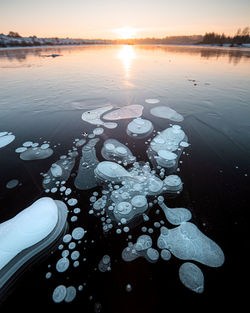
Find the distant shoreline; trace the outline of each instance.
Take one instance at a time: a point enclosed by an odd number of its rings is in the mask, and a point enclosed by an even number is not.
[[[58,45],[45,45],[23,46],[18,46],[4,47],[0,47],[0,51],[15,50],[31,49],[35,49],[52,48],[50,49],[59,48],[82,47],[99,46],[120,46],[129,45],[127,44],[105,43],[92,43],[90,44],[80,44]],[[213,48],[227,50],[234,50],[249,49],[250,51],[250,44],[246,44],[239,46],[222,45],[208,44],[134,44],[131,46],[179,46],[197,48]]]

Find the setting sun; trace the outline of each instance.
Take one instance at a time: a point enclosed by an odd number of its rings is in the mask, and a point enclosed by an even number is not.
[[[120,39],[131,39],[136,35],[137,31],[137,29],[135,28],[129,27],[128,26],[118,29],[115,30],[115,31],[118,35]]]

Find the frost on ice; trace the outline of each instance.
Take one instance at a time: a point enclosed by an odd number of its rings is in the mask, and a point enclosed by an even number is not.
[[[179,270],[179,277],[182,283],[188,288],[193,291],[197,293],[202,293],[204,290],[204,277],[202,272],[198,266],[190,262],[186,262],[181,265],[181,266]]]
[[[180,122],[184,120],[184,119],[182,115],[178,113],[174,110],[169,107],[165,106],[159,106],[152,108],[150,111],[150,113],[154,116],[162,118],[168,119],[175,122]]]
[[[133,104],[131,105],[125,106],[107,113],[103,116],[103,119],[108,120],[119,120],[131,118],[136,118],[141,116],[142,115],[143,107],[142,105],[137,104]]]
[[[0,148],[2,148],[6,146],[12,142],[13,140],[14,142],[15,137],[12,133],[4,131],[5,132],[0,132]]]

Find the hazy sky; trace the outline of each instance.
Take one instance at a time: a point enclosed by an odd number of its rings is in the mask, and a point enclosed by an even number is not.
[[[199,0],[0,0],[0,33],[8,33],[10,30],[19,32],[23,36],[36,35],[40,37],[48,36],[84,38],[117,38],[118,36],[115,30],[126,26],[138,28],[136,37],[145,37],[147,36],[162,37],[170,35],[180,35],[203,34],[207,31],[224,32],[230,35],[234,34],[238,28],[243,28],[250,25],[250,0],[209,0],[205,1]]]

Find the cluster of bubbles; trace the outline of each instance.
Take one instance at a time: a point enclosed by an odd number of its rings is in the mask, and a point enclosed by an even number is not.
[[[117,234],[126,233],[131,240],[130,232],[138,219],[149,220],[148,211],[157,204],[164,214],[167,222],[176,227],[168,229],[163,220],[154,222],[154,228],[141,227],[142,234],[138,236],[135,243],[131,242],[123,249],[121,256],[126,263],[142,257],[153,264],[160,259],[167,261],[173,255],[181,260],[196,261],[211,267],[217,267],[222,265],[224,261],[224,254],[218,245],[212,240],[206,236],[191,222],[192,214],[187,208],[169,208],[164,202],[164,194],[178,194],[182,191],[183,185],[181,178],[175,174],[183,149],[189,146],[188,139],[180,125],[172,125],[158,133],[152,138],[148,138],[148,145],[147,154],[150,162],[137,162],[136,158],[126,145],[113,138],[105,139],[104,128],[114,129],[119,125],[111,120],[133,119],[128,123],[126,131],[129,136],[137,140],[148,137],[153,133],[154,127],[151,121],[141,118],[144,106],[136,104],[117,108],[110,105],[86,111],[81,115],[83,121],[96,126],[91,134],[84,134],[84,138],[75,139],[73,149],[53,163],[46,173],[40,173],[43,177],[42,185],[47,193],[53,193],[60,192],[68,206],[72,209],[75,214],[79,214],[81,209],[77,207],[78,201],[75,197],[67,198],[73,191],[66,184],[76,163],[78,155],[77,149],[81,147],[81,154],[74,182],[76,189],[82,191],[101,186],[101,192],[94,191],[90,199],[90,207],[89,214],[93,214],[101,219],[104,233],[114,229]],[[56,271],[60,273],[66,272],[71,266],[78,267],[81,259],[81,252],[77,247],[81,242],[86,232],[81,226],[74,228],[72,232],[65,235],[59,247],[61,254],[55,265]],[[190,262],[184,262],[179,269],[179,280],[188,288],[198,293],[204,292],[204,276],[198,266]],[[36,160],[50,157],[53,153],[48,141],[41,145],[28,141],[16,150],[22,160]],[[83,286],[78,287],[59,285],[54,290],[52,296],[54,302],[71,302]],[[183,116],[167,106],[154,106],[149,112],[154,116],[178,122],[183,121]],[[97,266],[100,272],[111,271],[111,259],[109,255],[103,255]],[[7,132],[1,132],[0,137],[0,148],[14,140],[15,136]],[[104,136],[101,152],[104,161],[99,161],[96,155],[96,146],[101,140],[95,136]],[[152,233],[159,232],[156,247],[153,246]],[[145,99],[147,104],[156,104],[161,102],[157,99]],[[19,183],[12,180],[7,184],[7,188],[13,188]],[[131,292],[132,286],[127,283],[126,290]],[[77,216],[71,216],[71,222],[76,222]],[[45,277],[49,279],[53,273],[47,272]],[[160,212],[158,208],[156,215]]]

